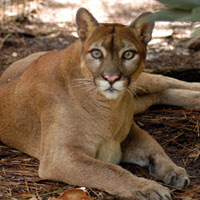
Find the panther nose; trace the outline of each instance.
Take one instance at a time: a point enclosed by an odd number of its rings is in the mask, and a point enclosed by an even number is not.
[[[110,75],[106,75],[102,77],[112,85],[113,83],[114,85],[114,82],[120,79],[120,76],[119,75],[109,76]]]

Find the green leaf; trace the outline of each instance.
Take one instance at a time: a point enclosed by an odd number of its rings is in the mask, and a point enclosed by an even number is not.
[[[159,11],[148,16],[148,18],[146,18],[146,21],[188,21],[195,22],[200,21],[200,7],[197,7],[190,11],[175,9],[168,9]]]
[[[180,9],[186,10],[190,10],[196,7],[200,6],[200,0],[156,0],[158,1],[165,5],[169,7]]]
[[[192,10],[192,14],[194,19],[198,19],[199,22],[200,20],[199,21],[200,17],[200,6],[198,7],[197,7]]]
[[[187,42],[186,47],[187,47],[191,44],[196,40],[199,38],[200,38],[200,27],[199,27],[197,28],[196,28],[194,32],[192,34],[192,38]]]
[[[192,32],[192,37],[198,39],[196,38],[200,37],[200,27],[198,27],[198,29],[197,27],[193,33]]]

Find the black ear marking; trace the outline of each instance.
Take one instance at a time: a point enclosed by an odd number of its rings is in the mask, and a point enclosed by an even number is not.
[[[154,22],[151,22],[147,20],[147,17],[151,14],[153,13],[149,12],[146,12],[142,14],[136,19],[136,20],[131,23],[130,27],[135,29],[137,33],[139,38],[140,38],[140,40],[146,44],[151,40],[151,37],[154,26]]]
[[[88,10],[84,8],[80,8],[77,12],[76,17],[76,23],[77,25],[79,38],[83,41],[86,39],[89,33],[92,29],[94,27],[99,25],[99,23],[98,22]]]

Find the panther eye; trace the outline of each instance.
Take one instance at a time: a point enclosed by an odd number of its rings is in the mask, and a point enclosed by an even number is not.
[[[129,60],[133,58],[136,54],[136,51],[132,50],[127,50],[129,51],[125,51],[122,56],[123,59]]]
[[[103,57],[103,55],[101,51],[97,49],[94,49],[90,51],[91,56],[96,59],[99,59]]]

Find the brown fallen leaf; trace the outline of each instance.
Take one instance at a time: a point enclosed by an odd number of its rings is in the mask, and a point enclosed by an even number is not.
[[[87,193],[80,189],[72,189],[70,190],[69,190],[63,193],[58,199],[59,200],[94,200],[88,196],[87,197]]]

